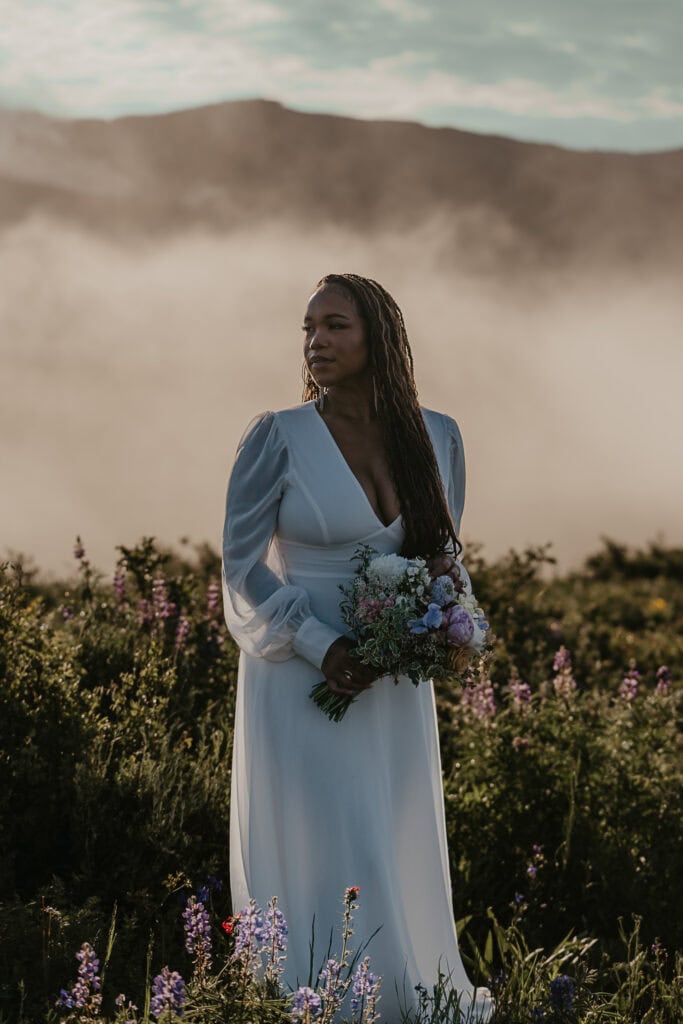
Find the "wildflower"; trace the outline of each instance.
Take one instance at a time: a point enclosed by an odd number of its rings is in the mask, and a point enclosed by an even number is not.
[[[305,1024],[320,1018],[322,1011],[322,1005],[320,996],[314,990],[306,986],[298,988],[294,994],[291,1012],[291,1020],[305,1022]]]
[[[637,696],[640,677],[640,673],[635,667],[635,660],[630,658],[630,666],[628,671],[623,678],[619,690],[619,694],[622,699],[626,701],[632,701]]]
[[[178,620],[175,633],[175,644],[176,648],[181,649],[183,648],[190,631],[190,623],[188,619],[185,615],[181,615]]]
[[[184,981],[178,972],[171,972],[166,965],[154,979],[152,985],[152,996],[150,1006],[151,1015],[159,1019],[166,1013],[179,1017],[183,1015],[183,1007],[187,1000]]]
[[[562,644],[554,656],[553,667],[553,671],[559,672],[571,670],[571,654]]]
[[[186,908],[183,913],[185,937],[185,947],[188,953],[193,956],[197,973],[201,978],[211,967],[212,960],[211,956],[212,942],[209,916],[203,903],[192,894],[188,900]]]
[[[76,954],[76,958],[79,962],[78,977],[71,991],[61,989],[57,1004],[69,1009],[85,1009],[89,1015],[95,1014],[101,1005],[102,998],[99,992],[101,985],[99,974],[99,962],[94,949],[89,943],[85,942]]]
[[[379,976],[369,971],[370,957],[365,957],[354,972],[352,987],[351,1011],[355,1018],[357,1013],[364,1024],[374,1024],[379,1019],[379,1015],[376,1011],[376,1005],[379,1000],[378,992],[380,981]]]
[[[72,607],[68,605],[62,607],[62,616],[65,621],[70,621],[76,616]]]
[[[525,903],[526,901],[525,897],[522,893],[516,892],[514,895],[514,903],[519,906]]]
[[[282,912],[277,906],[277,897],[271,897],[266,915],[266,933],[264,937],[268,945],[268,963],[266,971],[267,975],[277,981],[282,973],[282,968],[281,964],[286,952],[288,930],[285,918]]]
[[[496,704],[492,681],[486,677],[475,683],[466,683],[461,693],[461,705],[481,720],[492,719],[496,713]]]
[[[656,681],[655,693],[659,696],[665,696],[669,691],[671,684],[671,674],[668,666],[663,665],[658,668],[656,675]]]
[[[241,961],[245,971],[251,969],[257,961],[260,947],[267,938],[269,934],[268,926],[264,920],[263,911],[256,905],[256,901],[252,899],[248,906],[244,907],[237,916],[234,929],[235,943],[233,957]]]
[[[124,605],[126,598],[125,570],[117,569],[113,577],[112,585],[116,600],[116,602],[119,606]]]
[[[512,740],[511,743],[514,750],[517,751],[524,749],[530,745],[530,740],[526,737],[522,737],[518,735],[515,735]]]
[[[162,577],[155,577],[152,583],[152,600],[154,612],[154,616],[158,619],[163,619],[170,618],[176,611],[176,606],[174,602],[169,601],[167,587],[166,583]]]
[[[324,1000],[325,1006],[325,1020],[332,1020],[336,1011],[341,1008],[342,995],[340,978],[341,966],[336,959],[328,959],[326,964],[321,970],[318,977],[317,988]]]
[[[359,885],[345,888],[344,900],[347,905],[349,905],[357,900],[360,889]]]
[[[536,878],[538,868],[533,863],[529,863],[527,867],[527,875],[532,878]]]
[[[137,623],[141,626],[153,621],[154,615],[150,602],[144,598],[138,600],[137,609]]]
[[[508,692],[511,698],[514,709],[519,712],[526,711],[530,704],[532,696],[530,687],[528,683],[522,681],[518,674],[516,669],[512,669],[508,684]]]
[[[553,670],[556,674],[553,681],[554,690],[557,696],[566,702],[569,702],[575,693],[577,687],[572,672],[571,654],[562,644],[554,656],[553,665]]]
[[[234,932],[238,922],[240,918],[240,914],[230,917],[221,923],[221,927],[227,935],[232,935]]]
[[[217,612],[220,606],[221,587],[215,581],[210,583],[207,589],[207,609],[210,614],[213,614]]]
[[[573,1003],[575,991],[575,985],[573,979],[567,975],[560,975],[550,982],[550,1002],[553,1009],[567,1012],[571,1011]]]
[[[74,556],[77,560],[82,561],[85,557],[85,550],[82,544],[80,536],[76,536],[76,543],[74,547]]]

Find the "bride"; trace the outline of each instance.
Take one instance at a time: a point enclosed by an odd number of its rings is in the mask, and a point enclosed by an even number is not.
[[[275,894],[290,928],[284,981],[293,988],[308,983],[311,932],[314,921],[314,983],[325,958],[332,929],[338,938],[344,889],[358,885],[360,894],[354,929],[359,944],[376,932],[367,948],[372,971],[382,977],[380,1016],[386,1024],[401,1024],[401,1006],[415,1009],[418,985],[431,990],[441,969],[459,995],[462,1020],[488,1020],[494,1006],[489,991],[473,987],[460,958],[452,908],[439,746],[433,684],[379,677],[351,655],[352,643],[339,616],[340,585],[353,577],[355,549],[363,542],[380,552],[426,557],[432,575],[455,574],[465,487],[464,444],[454,419],[420,407],[413,375],[413,361],[401,310],[378,282],[352,274],[324,276],[309,301],[304,320],[304,393],[301,405],[256,416],[240,443],[228,486],[223,539],[223,593],[226,622],[241,651],[238,671],[231,792],[230,875],[233,906],[237,910],[254,898],[261,907]],[[309,698],[310,689],[323,678],[333,692],[358,695],[342,722],[331,722]]]

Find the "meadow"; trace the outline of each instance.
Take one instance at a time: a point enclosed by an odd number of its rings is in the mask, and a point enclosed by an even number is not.
[[[205,544],[170,551],[146,536],[134,547],[122,547],[112,580],[95,568],[77,537],[72,578],[48,583],[22,558],[0,565],[0,1023],[147,1021],[239,1022],[341,1020],[340,1000],[311,975],[308,994],[286,999],[278,984],[286,937],[275,903],[268,908],[231,908],[228,884],[228,829],[232,716],[237,656],[222,617],[219,554]],[[641,551],[606,538],[578,570],[554,575],[551,545],[524,549],[489,563],[476,543],[468,545],[464,559],[497,638],[495,657],[466,683],[439,684],[437,693],[454,909],[464,959],[476,983],[491,987],[497,999],[496,1024],[613,1022],[617,1024],[679,1024],[683,1018],[683,745],[683,550],[652,543]],[[381,1021],[381,998],[374,1004],[371,942],[368,962],[337,949],[339,984],[354,987],[343,1011],[350,1021]],[[404,1024],[443,1024],[458,1019],[446,984],[421,996],[420,1008]],[[340,893],[340,944],[356,903],[363,894]]]

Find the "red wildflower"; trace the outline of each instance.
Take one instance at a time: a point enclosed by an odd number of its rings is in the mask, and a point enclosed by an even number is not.
[[[221,923],[221,927],[227,935],[232,935],[234,931],[236,924],[240,917],[240,914],[230,917]]]

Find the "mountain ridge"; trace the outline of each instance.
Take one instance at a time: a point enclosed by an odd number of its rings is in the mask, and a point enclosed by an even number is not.
[[[118,239],[164,236],[197,228],[223,233],[279,219],[300,228],[310,223],[341,225],[355,233],[418,230],[431,221],[440,228],[445,261],[482,269],[544,266],[621,264],[634,268],[683,263],[683,149],[639,153],[581,150],[405,121],[369,120],[292,110],[273,100],[236,100],[151,115],[126,115],[107,120],[54,118],[37,112],[0,110],[0,230],[39,214]]]

